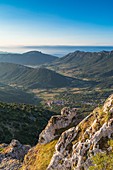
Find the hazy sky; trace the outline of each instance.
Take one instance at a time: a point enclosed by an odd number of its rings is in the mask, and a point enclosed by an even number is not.
[[[113,0],[0,0],[0,46],[27,45],[113,45]]]

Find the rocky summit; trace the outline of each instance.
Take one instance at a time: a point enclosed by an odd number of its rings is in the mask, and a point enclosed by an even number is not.
[[[105,102],[103,106],[98,107],[93,110],[87,117],[83,118],[80,114],[76,108],[71,109],[66,107],[61,111],[61,115],[56,116],[52,116],[46,127],[42,132],[39,137],[39,141],[37,145],[29,150],[30,147],[21,145],[18,141],[12,141],[10,145],[2,144],[0,148],[2,148],[0,152],[0,162],[1,160],[0,168],[10,170],[8,169],[35,170],[91,170],[98,169],[98,162],[100,159],[99,166],[101,170],[105,169],[106,170],[113,169],[113,162],[111,165],[112,158],[111,154],[113,154],[113,95],[111,95]],[[102,166],[102,158],[104,154],[104,163]],[[18,162],[23,161],[23,156],[24,158],[23,164]],[[6,156],[7,153],[7,158]],[[110,158],[111,155],[111,160]],[[108,163],[109,160],[109,165]]]

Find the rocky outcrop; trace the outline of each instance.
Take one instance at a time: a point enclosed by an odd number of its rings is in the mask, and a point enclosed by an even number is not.
[[[113,119],[111,119],[108,123],[104,123],[102,127],[93,135],[89,138],[84,141],[83,140],[77,142],[76,144],[72,145],[72,143],[71,143],[73,140],[78,134],[79,129],[78,127],[70,129],[67,131],[63,133],[55,147],[56,149],[56,150],[55,154],[54,154],[50,164],[48,167],[48,170],[52,170],[54,169],[56,170],[60,168],[62,170],[75,169],[75,170],[83,168],[87,170],[92,164],[91,159],[90,159],[92,155],[95,155],[96,153],[103,152],[102,149],[99,148],[99,143],[102,139],[103,138],[108,137],[110,140],[110,138],[113,133]],[[108,150],[113,149],[109,147]],[[83,137],[82,139],[85,137],[83,135]],[[89,135],[91,135],[90,133]],[[69,146],[70,144],[70,148]],[[64,140],[65,139],[67,140]]]
[[[113,138],[113,116],[111,110],[113,106],[113,95],[111,95],[107,100],[104,105],[102,109],[98,108],[96,109],[77,126],[70,129],[64,132],[59,139],[55,147],[56,152],[55,152],[47,169],[48,170],[56,170],[60,169],[63,170],[67,170],[71,169],[76,170],[84,169],[86,170],[92,165],[92,161],[91,160],[92,156],[100,152],[107,152],[113,149],[109,146],[105,147],[104,145],[105,141],[107,143],[108,140]]]
[[[109,113],[113,113],[113,93],[106,101],[103,107],[103,111],[106,113],[111,112]]]
[[[77,114],[77,109],[75,108],[71,109],[68,107],[66,107],[61,110],[61,115],[52,116],[46,127],[39,136],[39,143],[44,144],[45,144],[55,139],[56,138],[60,137],[61,133],[67,129],[69,129],[69,127],[76,126],[82,119],[82,115],[81,118],[79,114]]]
[[[30,148],[30,146],[28,145],[23,145],[17,140],[12,140],[10,144],[9,145],[7,144],[0,144],[0,169],[3,170],[16,170],[20,168],[25,155],[27,154],[27,153]]]

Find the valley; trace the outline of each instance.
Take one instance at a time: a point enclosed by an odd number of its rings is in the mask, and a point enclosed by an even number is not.
[[[112,70],[113,66],[112,62],[113,58],[113,51],[109,52],[105,51],[99,52],[87,52],[77,51],[73,53],[70,53],[65,56],[60,58],[50,57],[54,59],[50,62],[50,58],[45,54],[46,61],[43,61],[43,56],[42,58],[43,53],[35,51],[31,51],[23,54],[27,63],[31,65],[30,67],[23,64],[18,64],[19,54],[15,57],[14,54],[0,54],[5,55],[3,60],[7,62],[0,62],[0,81],[2,85],[0,88],[1,102],[13,102],[22,103],[37,104],[41,103],[46,108],[54,110],[58,113],[62,107],[71,105],[71,107],[75,106],[81,109],[85,108],[86,112],[91,111],[94,107],[103,102],[103,98],[108,97],[113,90],[113,82],[112,80],[113,74]],[[47,105],[48,101],[56,101],[59,100],[64,104],[58,105],[55,104],[51,107]],[[34,66],[33,63],[29,63],[31,57],[37,57],[37,61]],[[9,57],[15,58],[15,63],[8,63],[8,56]],[[39,55],[43,62],[43,64],[38,63]],[[3,58],[3,56],[0,57]]]
[[[96,130],[99,131],[100,126],[102,129],[107,120],[110,122],[113,115],[108,115],[108,110],[106,114],[103,108],[107,108],[105,100],[109,95],[113,93],[113,77],[112,66],[113,52],[88,53],[77,51],[51,62],[41,64],[31,65],[34,63],[27,65],[15,63],[1,62],[0,65],[0,131],[1,135],[0,139],[0,157],[1,161],[0,168],[9,167],[13,170],[15,166],[17,169],[26,170],[29,165],[29,170],[35,169],[38,170],[46,170],[47,168],[51,170],[51,166],[55,168],[60,166],[64,166],[63,170],[67,167],[67,165],[58,154],[59,162],[56,162],[54,158],[55,148],[59,146],[58,141],[62,144],[61,138],[64,139],[63,134],[67,135],[67,139],[71,139],[72,141],[67,148],[64,148],[63,157],[65,157],[65,149],[68,153],[68,158],[66,158],[69,163],[74,154],[70,155],[70,151],[72,151],[71,146],[77,144],[79,148],[78,142],[84,141],[85,139],[90,137],[85,134],[88,128],[97,121],[99,121]],[[72,139],[73,133],[70,128],[80,127],[80,132],[77,130],[78,136]],[[70,167],[80,166],[78,162],[76,164],[68,165]],[[98,119],[96,116],[95,108],[98,108]],[[21,148],[22,158],[17,148]],[[112,101],[112,96],[107,102]],[[80,155],[76,158],[80,161]],[[70,138],[67,134],[69,129]],[[109,67],[105,64],[109,62]],[[30,149],[32,145],[33,147],[30,152],[29,147]],[[82,161],[87,158],[82,157]],[[86,162],[84,160],[84,167],[85,167]],[[103,116],[100,115],[102,111]],[[9,144],[3,144],[4,143],[11,143]],[[48,150],[48,158],[47,156],[47,152]],[[89,159],[87,153],[85,153]],[[102,121],[100,120],[102,116]],[[94,116],[92,113],[93,110]],[[6,159],[6,155],[8,155]]]

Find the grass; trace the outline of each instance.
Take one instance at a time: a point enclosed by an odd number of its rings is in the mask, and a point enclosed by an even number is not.
[[[5,148],[0,148],[0,153],[2,153],[4,149]]]
[[[47,144],[42,144],[44,145],[39,144],[28,153],[25,158],[25,162],[22,168],[20,169],[22,170],[26,170],[28,166],[29,168],[29,170],[46,170],[46,169],[48,166],[55,150],[55,146],[57,142],[57,140],[53,140],[53,141]]]
[[[89,170],[98,170],[96,169],[101,170],[112,170],[113,168],[113,152],[112,152],[108,154],[104,153],[99,153],[92,157],[92,159],[94,166],[89,167]]]

